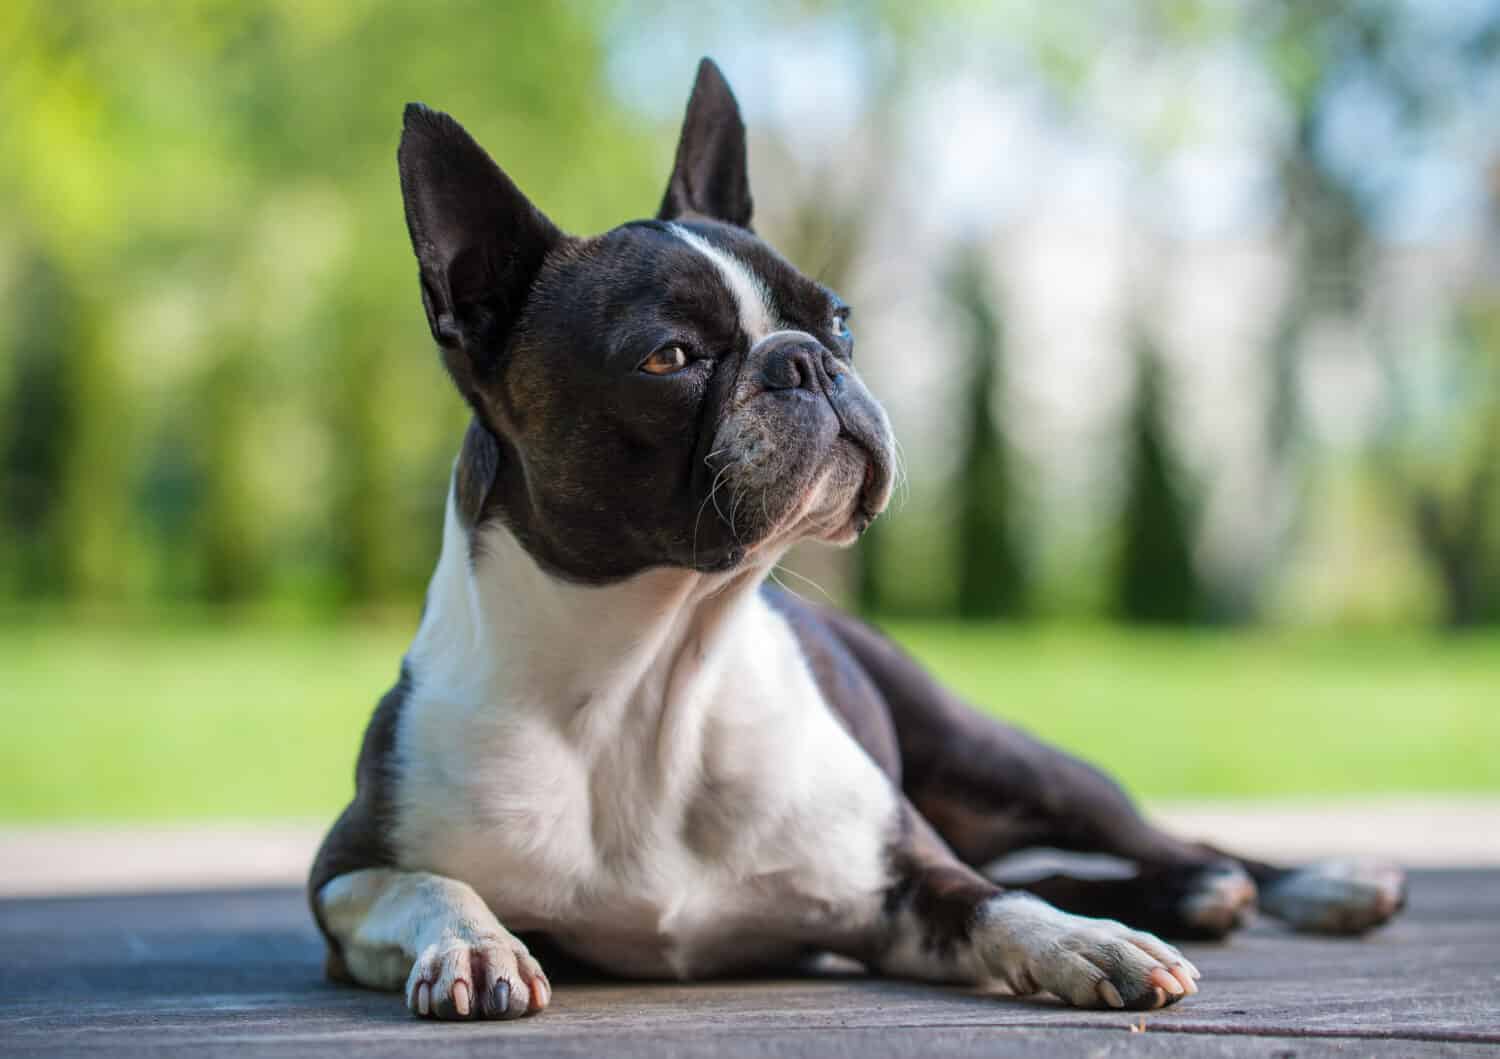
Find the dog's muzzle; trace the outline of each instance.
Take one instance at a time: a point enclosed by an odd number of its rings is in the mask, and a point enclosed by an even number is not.
[[[803,391],[826,400],[840,424],[840,435],[862,450],[867,458],[866,471],[859,497],[856,528],[861,531],[888,505],[893,481],[893,441],[887,417],[850,364],[833,353],[813,335],[797,330],[782,330],[766,336],[751,348],[749,362],[756,367],[762,388],[768,391]]]

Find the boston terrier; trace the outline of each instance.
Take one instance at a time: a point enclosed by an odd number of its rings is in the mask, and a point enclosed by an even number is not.
[[[796,966],[816,954],[842,954],[883,975],[1047,993],[1079,1007],[1155,1009],[1197,992],[1198,970],[1160,937],[1222,938],[1256,908],[1302,929],[1358,933],[1388,919],[1403,903],[1404,879],[1396,867],[1338,862],[1292,870],[1237,857],[1157,831],[1104,774],[968,707],[867,624],[766,587],[767,575],[795,541],[851,544],[888,503],[895,456],[888,419],[857,372],[850,305],[789,263],[754,233],[744,124],[720,69],[702,61],[658,214],[586,239],[561,232],[449,115],[408,105],[397,162],[427,320],[447,371],[473,414],[450,481],[441,551],[419,628],[396,683],[374,712],[358,759],[355,796],[322,844],[308,887],[333,978],[403,993],[412,1013],[434,1019],[508,1019],[544,1011],[553,997],[541,946],[613,975],[688,978]],[[1031,847],[1107,853],[1134,865],[1129,876],[1101,879],[1053,875],[1004,889],[979,870],[1003,855]]]

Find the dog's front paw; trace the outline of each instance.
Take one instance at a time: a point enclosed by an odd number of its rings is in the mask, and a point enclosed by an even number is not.
[[[1066,913],[1033,896],[1014,892],[991,899],[981,910],[976,936],[977,948],[988,969],[1022,996],[1044,990],[1077,1007],[1148,1009],[1161,1008],[1197,991],[1198,970],[1173,947],[1146,933],[1133,930],[1116,921],[1087,918]]]
[[[406,998],[409,1009],[417,1016],[453,1020],[516,1018],[546,1009],[551,999],[551,986],[545,974],[522,942],[507,933],[466,937],[448,936],[426,947],[415,961],[407,981]]]
[[[1350,934],[1362,933],[1386,922],[1405,906],[1406,896],[1405,874],[1399,866],[1383,862],[1350,860],[1319,862],[1291,872],[1260,890],[1260,907],[1267,914],[1282,920],[1296,930],[1321,933]]]

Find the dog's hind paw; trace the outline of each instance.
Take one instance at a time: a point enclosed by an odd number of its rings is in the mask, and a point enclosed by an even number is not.
[[[1207,866],[1192,874],[1181,886],[1181,893],[1176,898],[1174,909],[1176,924],[1169,934],[1196,939],[1220,939],[1246,924],[1252,917],[1256,907],[1258,894],[1256,885],[1247,872],[1235,862],[1226,861]]]
[[[464,940],[453,936],[427,947],[414,963],[406,987],[407,1006],[415,1015],[446,1020],[509,1019],[541,1011],[551,1002],[551,986],[544,972],[520,941],[507,934],[478,936]]]
[[[1334,934],[1359,934],[1385,923],[1404,907],[1406,900],[1406,876],[1399,866],[1385,862],[1353,860],[1322,861],[1293,871],[1274,882],[1261,886],[1259,904],[1262,911],[1299,931]]]

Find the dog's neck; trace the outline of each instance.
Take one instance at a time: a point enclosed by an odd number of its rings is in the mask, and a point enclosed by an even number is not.
[[[737,626],[754,610],[753,600],[772,563],[771,557],[727,573],[706,573],[671,567],[654,568],[605,586],[574,585],[545,571],[498,519],[471,530],[461,518],[450,491],[441,555],[429,588],[426,610],[410,653],[423,683],[477,707],[493,704],[575,713],[587,707],[596,715],[644,698],[662,704],[691,697],[693,681],[713,669]]]

